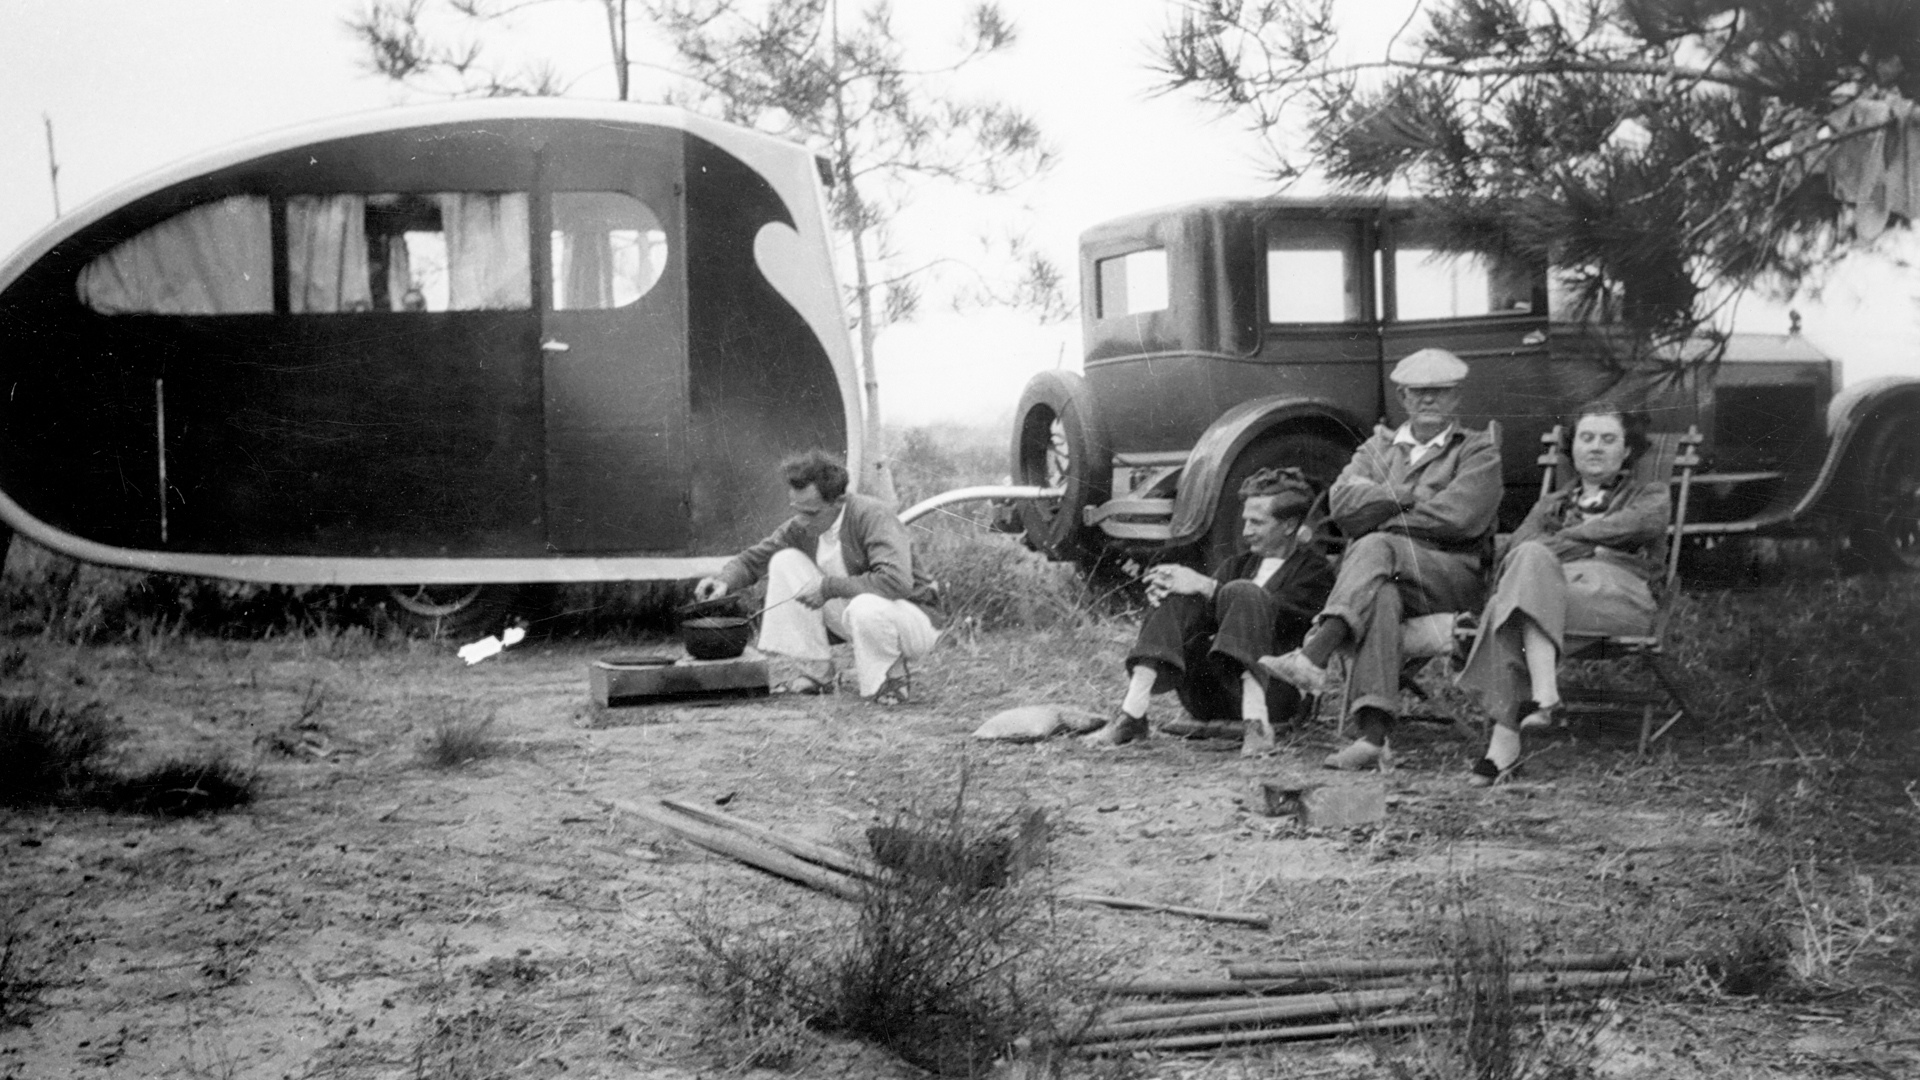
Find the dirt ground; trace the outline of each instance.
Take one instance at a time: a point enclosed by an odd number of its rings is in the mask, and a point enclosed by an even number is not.
[[[725,804],[739,816],[845,846],[903,804],[949,798],[964,763],[976,808],[1043,807],[1055,823],[1048,871],[1057,889],[1273,914],[1271,932],[1155,914],[1061,907],[1062,931],[1101,945],[1120,974],[1218,975],[1227,960],[1411,955],[1423,949],[1440,910],[1464,899],[1504,911],[1527,942],[1552,950],[1723,948],[1760,912],[1791,931],[1803,990],[1757,997],[1725,995],[1694,972],[1617,1001],[1597,1048],[1600,1075],[1681,1080],[1692,1077],[1920,1076],[1920,966],[1915,960],[1912,865],[1858,865],[1849,877],[1796,870],[1767,839],[1754,796],[1790,765],[1685,738],[1644,759],[1606,732],[1542,743],[1519,783],[1481,792],[1460,783],[1477,748],[1442,725],[1409,725],[1381,827],[1335,833],[1248,811],[1254,782],[1308,771],[1338,739],[1325,724],[1295,734],[1274,758],[1241,760],[1237,744],[1153,738],[1145,747],[1101,752],[1065,738],[1025,745],[975,743],[967,734],[994,711],[1039,700],[1098,707],[1116,692],[1124,624],[991,636],[945,642],[918,679],[915,704],[889,712],[843,697],[602,711],[588,700],[588,665],[624,645],[534,642],[468,669],[446,644],[381,644],[353,634],[249,643],[165,636],[141,644],[86,648],[31,641],[22,680],[106,707],[126,725],[130,760],[218,746],[259,767],[262,795],[250,808],[178,822],[94,813],[12,813],[0,819],[0,862],[17,974],[41,985],[19,1023],[0,1031],[0,1077],[685,1077],[718,1075],[713,1019],[675,960],[689,909],[718,902],[736,918],[773,919],[838,904],[704,853],[595,801],[670,796]],[[1371,1046],[1352,1043],[1140,1060],[1140,1076],[1384,1076]],[[503,753],[456,769],[429,768],[419,749],[439,724],[489,717]],[[800,1069],[806,1075],[908,1076],[914,1071],[873,1049],[836,1044]],[[1822,992],[1821,973],[1845,970],[1842,988]]]

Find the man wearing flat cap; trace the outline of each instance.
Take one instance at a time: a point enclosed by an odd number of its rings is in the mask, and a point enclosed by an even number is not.
[[[1428,347],[1403,358],[1389,374],[1409,419],[1396,430],[1380,427],[1357,450],[1329,491],[1331,517],[1350,540],[1332,591],[1299,649],[1258,661],[1269,673],[1309,693],[1325,691],[1327,662],[1337,649],[1352,650],[1348,706],[1360,738],[1326,759],[1329,768],[1360,769],[1384,765],[1390,728],[1397,712],[1401,671],[1400,624],[1403,618],[1440,612],[1477,610],[1483,599],[1483,569],[1490,552],[1503,488],[1498,444],[1488,432],[1467,429],[1457,423],[1461,385],[1469,367],[1449,351]]]
[[[1298,642],[1333,583],[1333,571],[1324,556],[1302,541],[1304,519],[1316,495],[1298,469],[1265,469],[1250,476],[1240,487],[1243,552],[1225,559],[1210,576],[1171,562],[1154,567],[1144,575],[1153,607],[1126,659],[1130,685],[1121,705],[1106,727],[1090,736],[1089,740],[1119,746],[1148,734],[1147,710],[1151,696],[1172,689],[1196,721],[1244,720],[1243,754],[1265,753],[1275,745],[1271,717],[1289,715],[1299,703],[1298,690],[1260,669],[1257,659]]]

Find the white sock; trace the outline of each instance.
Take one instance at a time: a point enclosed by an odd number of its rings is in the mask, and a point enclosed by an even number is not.
[[[1504,771],[1520,758],[1522,745],[1520,732],[1504,725],[1495,724],[1485,756],[1497,768]]]
[[[1265,690],[1256,678],[1250,673],[1242,671],[1241,680],[1242,697],[1241,706],[1241,718],[1246,721],[1265,721],[1269,720]]]
[[[1129,684],[1121,706],[1122,711],[1133,718],[1144,718],[1147,714],[1150,704],[1152,689],[1157,679],[1158,670],[1148,663],[1137,663],[1131,671]]]

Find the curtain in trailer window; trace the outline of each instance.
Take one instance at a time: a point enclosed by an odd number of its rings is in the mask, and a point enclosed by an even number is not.
[[[320,196],[291,196],[287,201],[289,284],[289,308],[294,313],[364,311],[372,307],[366,227],[366,197],[359,194]]]
[[[450,310],[525,309],[531,306],[531,276],[529,246],[529,204],[525,193],[445,193],[438,196],[447,254],[448,306]]]
[[[268,313],[272,311],[271,227],[268,200],[261,196],[234,196],[184,211],[128,239],[84,266],[76,282],[79,299],[94,310],[109,314],[147,313],[177,315]]]

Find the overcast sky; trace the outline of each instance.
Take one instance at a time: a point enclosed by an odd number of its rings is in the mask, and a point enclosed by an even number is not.
[[[412,100],[406,93],[361,72],[355,47],[340,25],[359,0],[0,0],[0,252],[9,252],[54,218],[43,116],[53,120],[64,209],[177,159],[289,124]],[[991,68],[994,91],[1034,113],[1060,153],[1057,167],[1036,186],[992,207],[958,207],[935,197],[902,224],[900,243],[973,262],[982,236],[1023,235],[1072,274],[1077,234],[1091,224],[1139,209],[1203,197],[1265,192],[1250,135],[1185,101],[1152,96],[1147,43],[1168,17],[1168,0],[1010,0],[1004,5],[1023,31],[1018,49]],[[953,313],[935,304],[918,321],[883,334],[880,365],[883,402],[890,422],[993,421],[1008,415],[1028,374],[1058,364],[1077,366],[1078,325],[1039,327],[1022,315],[975,310]],[[1920,271],[1877,257],[1836,275],[1821,303],[1799,298],[1809,339],[1846,362],[1849,381],[1877,374],[1920,374]],[[523,29],[523,38],[559,52],[580,75],[581,96],[612,96],[594,4],[548,4],[573,16]],[[942,0],[895,4],[929,34],[962,5]],[[1739,329],[1775,332],[1785,329],[1784,309],[1750,301]],[[1357,33],[1377,31],[1379,3],[1369,0],[1356,9],[1374,14]]]

